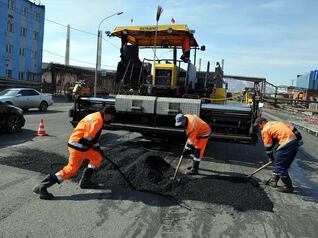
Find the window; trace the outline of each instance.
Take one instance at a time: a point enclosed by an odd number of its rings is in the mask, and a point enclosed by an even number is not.
[[[29,90],[21,90],[20,89],[19,94],[21,94],[21,96],[29,96]]]
[[[20,56],[25,56],[25,53],[26,49],[22,47],[21,47],[19,52]]]
[[[28,14],[28,8],[27,7],[23,7],[22,11],[22,15],[25,16],[29,15]]]
[[[8,8],[11,10],[15,9],[14,8],[14,1],[12,0],[8,0]]]
[[[32,59],[36,59],[37,55],[37,51],[33,50],[32,51],[32,57],[31,55]]]
[[[25,73],[23,72],[19,72],[19,80],[24,80],[24,77]]]
[[[10,69],[6,69],[6,75],[8,78],[12,78],[12,70]]]
[[[34,90],[27,90],[29,91],[29,95],[31,96],[35,96],[40,94]]]
[[[7,31],[9,32],[13,32],[13,30],[14,26],[12,22],[8,22],[7,25]]]
[[[34,31],[33,32],[33,40],[38,40],[38,32]]]
[[[8,14],[7,27],[7,31],[9,32],[13,32],[14,28],[13,20],[13,16],[9,15]]]
[[[13,49],[13,45],[11,44],[7,44],[6,47],[6,53],[11,54],[12,54]]]
[[[31,72],[29,72],[28,75],[28,80],[30,80],[34,81],[35,79],[35,74]]]
[[[23,27],[21,27],[20,30],[20,36],[26,37],[27,35],[27,28]]]
[[[34,12],[34,17],[35,21],[39,21],[38,22],[40,21],[40,14],[38,12]]]

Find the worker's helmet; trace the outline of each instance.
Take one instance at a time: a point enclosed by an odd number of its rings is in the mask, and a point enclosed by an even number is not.
[[[259,117],[255,120],[254,125],[254,126],[258,126],[260,124],[265,121],[266,123],[267,121],[267,119],[263,117]]]
[[[181,113],[180,113],[176,115],[175,120],[175,126],[181,126],[185,121],[186,120],[184,115]]]
[[[103,111],[105,115],[106,114],[109,114],[114,115],[116,112],[116,110],[114,106],[110,105],[109,105],[105,107]]]

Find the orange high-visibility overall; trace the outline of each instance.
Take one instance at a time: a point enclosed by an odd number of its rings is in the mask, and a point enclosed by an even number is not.
[[[211,133],[211,129],[207,123],[202,120],[202,119],[195,115],[186,114],[185,116],[188,120],[188,123],[186,129],[185,129],[188,136],[186,147],[190,146],[194,146],[194,153],[193,160],[196,161],[201,161],[204,154],[207,142]]]
[[[100,167],[102,159],[102,155],[94,148],[99,148],[99,138],[102,131],[103,123],[104,123],[103,116],[100,112],[96,112],[88,115],[80,121],[76,127],[73,131],[69,139],[68,144],[68,150],[70,155],[68,160],[68,164],[61,170],[55,174],[60,181],[61,182],[68,179],[74,175],[75,175],[81,166],[84,159],[88,159],[90,162],[88,167],[96,170]]]

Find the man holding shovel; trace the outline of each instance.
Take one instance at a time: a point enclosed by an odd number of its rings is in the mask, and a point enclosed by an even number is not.
[[[56,183],[60,183],[70,178],[75,175],[83,163],[84,159],[88,159],[90,162],[88,166],[84,171],[80,183],[80,187],[83,189],[95,189],[100,187],[100,185],[90,180],[92,176],[97,171],[101,164],[103,157],[99,144],[99,140],[104,123],[111,121],[113,116],[115,113],[115,106],[106,106],[104,110],[90,114],[85,117],[81,120],[73,131],[69,139],[68,144],[69,157],[67,165],[61,170],[55,174],[50,174],[33,189],[33,192],[40,195],[40,199],[50,200],[54,198],[53,194],[49,193],[47,189]]]
[[[194,175],[198,174],[199,165],[201,161],[205,151],[206,145],[209,139],[211,132],[209,125],[196,115],[192,115],[188,114],[185,115],[180,113],[175,116],[175,126],[184,128],[187,134],[188,138],[185,146],[183,152],[183,156],[191,155],[193,160],[193,164],[191,168],[187,173],[189,175]]]
[[[288,173],[288,170],[294,160],[295,157],[302,142],[302,138],[300,134],[295,127],[295,130],[288,124],[283,122],[275,121],[267,121],[267,119],[260,117],[255,120],[254,126],[258,126],[261,131],[261,133],[266,152],[270,160],[274,161],[273,173],[271,178],[265,182],[266,185],[270,185],[272,187],[277,187],[277,184],[280,178],[284,185],[278,189],[281,192],[288,193],[292,193],[294,189],[291,178]]]

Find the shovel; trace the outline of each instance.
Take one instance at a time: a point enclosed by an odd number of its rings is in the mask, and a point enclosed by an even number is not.
[[[178,163],[173,177],[172,180],[175,180],[177,173],[181,164],[183,157],[183,153],[180,157],[179,162]]]
[[[259,168],[257,169],[252,173],[245,178],[250,178],[257,173],[271,164],[272,164],[272,161],[269,161],[269,162],[263,165]]]
[[[245,177],[246,181],[251,183],[253,186],[258,187],[259,187],[259,185],[258,181],[255,180],[251,177],[254,175],[265,168],[271,164],[272,164],[272,161],[269,161],[269,162],[263,165],[250,174]]]

